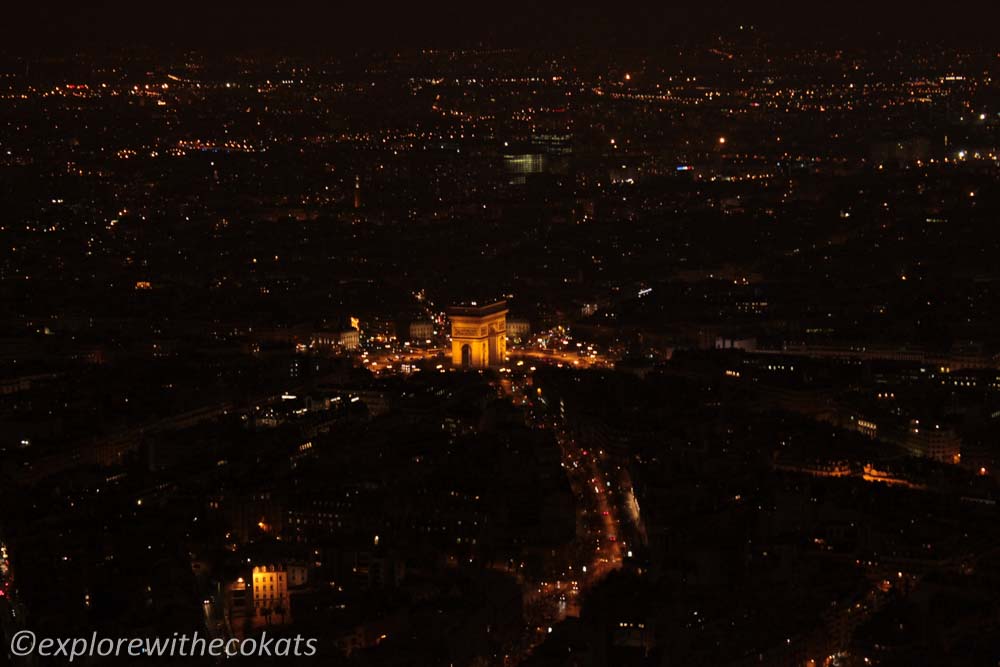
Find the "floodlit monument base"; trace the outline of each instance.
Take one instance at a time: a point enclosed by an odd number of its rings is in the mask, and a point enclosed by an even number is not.
[[[506,316],[508,311],[506,302],[502,300],[481,306],[474,302],[467,305],[457,306],[450,309],[452,348],[452,362],[454,366],[464,368],[483,368],[502,365],[506,357]]]

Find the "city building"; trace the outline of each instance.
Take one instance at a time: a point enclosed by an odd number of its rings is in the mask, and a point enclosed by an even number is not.
[[[431,339],[435,333],[433,322],[427,321],[414,321],[409,324],[408,331],[410,341],[423,341]]]
[[[531,332],[530,322],[526,319],[517,318],[507,320],[506,326],[508,340],[519,343],[525,341]]]
[[[913,419],[910,423],[908,431],[901,444],[915,456],[928,458],[947,463],[958,463],[960,459],[960,453],[961,439],[951,428],[942,428],[940,424],[922,425],[919,420]]]
[[[354,350],[358,348],[360,344],[360,335],[358,329],[353,327],[349,327],[330,331],[319,331],[313,334],[311,341],[312,347],[327,348],[339,348],[347,350]]]
[[[284,566],[267,565],[253,567],[252,578],[253,616],[273,617],[277,616],[279,619],[288,615],[289,606],[288,589],[288,574]]]

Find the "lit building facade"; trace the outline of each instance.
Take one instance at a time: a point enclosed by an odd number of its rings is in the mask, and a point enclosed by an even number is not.
[[[341,348],[347,350],[354,350],[358,348],[360,344],[360,334],[357,328],[351,327],[349,328],[331,331],[320,331],[315,333],[311,338],[310,343],[313,347],[328,348]]]
[[[255,566],[252,575],[253,615],[270,615],[287,616],[289,607],[288,588],[288,575],[286,569],[282,566],[269,566]]]
[[[529,321],[525,319],[512,319],[507,321],[507,335],[509,339],[515,342],[522,342],[526,340],[530,334],[531,330]]]
[[[506,301],[503,300],[480,306],[474,302],[468,305],[454,307],[450,310],[452,345],[452,365],[464,368],[484,368],[502,364],[506,357],[506,317],[508,310]]]
[[[432,339],[435,334],[434,324],[430,321],[415,321],[410,323],[408,329],[409,339],[412,341],[422,341]]]

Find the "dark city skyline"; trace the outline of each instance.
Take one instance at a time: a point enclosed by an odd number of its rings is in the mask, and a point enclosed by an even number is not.
[[[5,9],[0,61],[0,667],[140,664],[389,667],[995,667],[1000,665],[1000,50],[995,3],[380,4],[290,2],[18,4]]]

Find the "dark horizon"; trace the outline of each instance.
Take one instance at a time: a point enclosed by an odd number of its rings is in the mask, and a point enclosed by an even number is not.
[[[822,4],[771,2],[742,7],[720,2],[662,4],[655,7],[587,3],[570,7],[566,2],[539,6],[471,6],[450,2],[387,8],[369,5],[329,6],[316,3],[224,2],[206,6],[186,0],[154,6],[114,1],[86,7],[18,4],[11,9],[4,49],[14,54],[143,47],[241,51],[283,49],[297,51],[338,53],[363,49],[508,47],[513,48],[627,48],[652,49],[710,41],[720,36],[734,37],[742,29],[791,46],[877,47],[901,43],[929,43],[949,47],[992,47],[1000,11],[995,3],[971,3],[915,9],[911,4],[846,2]]]

